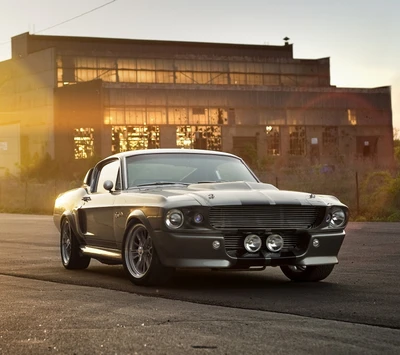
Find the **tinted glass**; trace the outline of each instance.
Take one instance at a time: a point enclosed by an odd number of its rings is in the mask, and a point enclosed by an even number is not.
[[[153,154],[133,156],[127,158],[127,167],[128,187],[133,187],[142,184],[158,182],[174,182],[191,183],[206,182],[239,181],[256,182],[257,180],[246,166],[238,159],[233,157],[207,154],[192,154],[179,153],[175,154]]]

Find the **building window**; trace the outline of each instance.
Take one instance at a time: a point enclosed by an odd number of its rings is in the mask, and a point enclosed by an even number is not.
[[[208,110],[209,116],[209,123],[213,125],[217,124],[221,125],[229,123],[228,122],[228,112],[226,109],[218,108],[211,108]]]
[[[94,156],[94,128],[75,128],[74,131],[74,159],[86,159]]]
[[[191,126],[187,125],[185,126],[177,126],[176,135],[176,144],[178,148],[195,149],[222,150],[221,126]]]
[[[189,122],[196,124],[207,124],[208,122],[208,110],[204,108],[192,108],[191,113],[193,114],[190,116],[190,120]]]
[[[159,126],[112,126],[112,152],[113,154],[121,152],[133,150],[148,149],[155,149],[160,147],[160,133]]]
[[[306,131],[304,126],[290,126],[289,129],[289,154],[291,155],[302,156],[306,154]]]
[[[378,137],[376,136],[357,136],[356,139],[356,148],[357,156],[361,158],[373,158],[377,155]]]
[[[347,111],[348,117],[348,121],[350,125],[357,125],[357,114],[356,110],[352,109],[348,109]]]
[[[152,125],[167,124],[166,108],[158,107],[146,107],[148,108],[140,107],[128,107],[124,108],[120,107],[109,107],[104,110],[104,124],[109,125]]]
[[[269,155],[273,155],[275,156],[280,155],[280,127],[278,126],[266,126],[267,146],[267,154]]]
[[[323,151],[324,155],[330,155],[332,156],[337,155],[338,149],[338,127],[332,126],[327,126],[329,127],[324,127],[324,129],[322,133],[322,139]]]
[[[180,125],[189,123],[188,122],[188,116],[187,109],[185,108],[169,108],[168,111],[168,124],[175,124]]]
[[[255,61],[243,61],[195,60],[137,58],[79,57],[66,55],[57,57],[57,63],[58,87],[81,81],[88,81],[99,78],[107,82],[149,83],[220,85],[253,85],[257,86],[264,85],[270,86],[274,85],[297,86],[318,86],[320,78],[317,72],[304,67],[309,65],[281,63],[263,63]],[[349,119],[350,123],[354,119]]]

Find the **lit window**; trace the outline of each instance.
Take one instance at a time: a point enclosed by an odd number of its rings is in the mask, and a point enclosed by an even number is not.
[[[189,122],[193,124],[207,124],[209,123],[208,118],[208,109],[199,107],[200,108],[192,108],[190,117],[189,118]]]
[[[228,113],[226,109],[218,108],[210,108],[209,111],[209,118],[210,124],[227,124],[228,120]]]
[[[185,108],[169,108],[168,111],[168,123],[171,124],[176,124],[180,125],[189,123],[188,122],[188,118],[187,109]]]
[[[192,84],[194,83],[193,74],[192,72],[176,72],[175,75],[175,79],[177,84]]]
[[[74,159],[86,159],[90,157],[94,156],[94,128],[75,128],[74,131]]]
[[[230,75],[230,80],[231,84],[238,85],[246,85],[246,74],[242,74],[232,73]]]
[[[142,70],[138,70],[137,73],[137,82],[140,83],[154,83],[156,82],[155,77],[155,71]]]
[[[228,74],[226,73],[211,73],[211,78],[209,84],[218,85],[225,85],[229,84],[228,78]]]
[[[216,150],[220,151],[222,149],[222,145],[221,126],[177,126],[176,136],[177,140],[176,143],[178,148],[183,148],[192,149],[190,148],[201,149]]]
[[[270,155],[276,155],[274,156],[280,155],[280,131],[279,126],[266,126],[267,144],[267,154]]]
[[[347,112],[348,110],[348,122],[352,125],[357,125],[357,117],[356,110],[352,109],[348,109]]]
[[[112,153],[116,153],[125,151],[145,149],[154,149],[160,147],[160,143],[159,126],[112,126]]]

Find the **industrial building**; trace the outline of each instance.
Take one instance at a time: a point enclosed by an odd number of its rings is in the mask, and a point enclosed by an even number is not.
[[[12,38],[12,58],[0,63],[0,176],[6,172],[17,173],[19,165],[36,156],[48,155],[64,165],[83,164],[91,157],[104,157],[117,152],[136,149],[163,148],[201,148],[219,150],[240,154],[249,161],[278,161],[281,166],[294,162],[332,165],[368,160],[385,168],[393,164],[393,135],[390,87],[368,88],[340,88],[330,85],[330,58],[312,59],[293,59],[293,45],[286,41],[281,46],[206,43],[33,35],[25,33]]]

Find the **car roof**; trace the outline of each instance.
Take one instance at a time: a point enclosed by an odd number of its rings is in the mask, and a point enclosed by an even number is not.
[[[239,157],[229,153],[218,151],[209,150],[193,149],[187,149],[171,148],[169,149],[165,148],[160,149],[154,149],[140,150],[128,151],[115,154],[107,158],[116,157],[121,158],[125,158],[131,156],[149,154],[163,154],[167,153],[178,154],[196,154],[219,155],[228,156],[232,157],[239,158]]]

